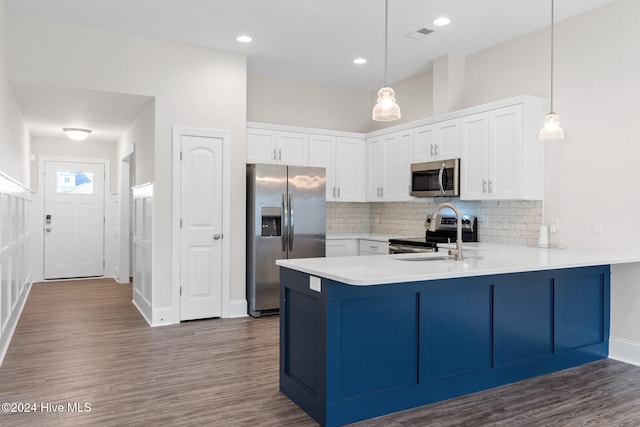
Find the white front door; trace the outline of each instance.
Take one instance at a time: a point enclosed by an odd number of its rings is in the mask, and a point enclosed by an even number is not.
[[[44,164],[45,175],[44,180],[45,211],[44,226],[44,279],[50,279],[104,276],[104,196],[105,176],[104,163],[84,163],[53,161],[46,160]]]
[[[181,231],[180,235],[181,267],[181,320],[217,317],[221,317],[222,305],[221,285],[222,279],[222,161],[223,151],[221,138],[181,135],[182,160],[181,165]]]

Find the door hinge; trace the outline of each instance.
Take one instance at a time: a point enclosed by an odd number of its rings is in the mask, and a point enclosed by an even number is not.
[[[180,296],[182,296],[182,286],[180,286]]]
[[[103,261],[103,266],[104,268],[106,264],[104,258]]]
[[[182,223],[183,225],[182,219],[180,219],[180,224],[179,222],[180,226],[179,224],[180,228],[182,228]]]
[[[184,152],[180,151],[180,160],[184,159],[183,158],[183,153]]]

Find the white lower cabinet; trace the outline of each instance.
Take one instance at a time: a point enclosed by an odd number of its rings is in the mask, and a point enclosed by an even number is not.
[[[326,257],[354,256],[358,255],[358,247],[356,239],[326,239]]]
[[[544,110],[540,105],[519,104],[463,117],[461,121],[461,200],[542,200],[544,192],[544,143],[538,140],[538,129],[543,122]]]
[[[389,254],[389,246],[388,242],[384,242],[372,240],[359,239],[358,255],[374,255]]]

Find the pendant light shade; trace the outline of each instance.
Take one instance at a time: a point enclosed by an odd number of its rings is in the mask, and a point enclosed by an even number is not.
[[[564,139],[564,132],[560,124],[559,116],[554,112],[553,105],[553,92],[554,70],[554,0],[551,0],[551,57],[550,62],[551,66],[550,87],[550,113],[545,117],[544,126],[540,131],[539,135],[539,139],[545,141],[556,141]]]
[[[388,0],[385,0],[385,46],[384,50],[385,56],[385,77],[385,85],[378,92],[378,97],[377,102],[373,109],[372,115],[372,119],[376,121],[393,121],[401,118],[401,113],[400,108],[396,102],[394,90],[388,86],[387,79],[387,66],[388,24]]]
[[[556,113],[550,112],[545,118],[544,126],[541,130],[538,137],[542,140],[547,140],[551,141],[556,140],[564,140],[564,132],[560,124],[559,117]]]
[[[389,87],[383,87],[378,92],[378,96],[377,103],[374,107],[372,116],[373,120],[380,121],[391,121],[401,119],[401,113],[400,108],[397,104],[395,98],[395,93],[393,89]]]

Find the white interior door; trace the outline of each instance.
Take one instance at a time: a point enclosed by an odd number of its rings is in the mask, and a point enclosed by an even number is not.
[[[45,161],[45,187],[44,278],[49,279],[104,276],[104,196],[105,176],[104,163],[83,163],[52,161]]]
[[[220,317],[222,310],[222,200],[222,161],[223,151],[221,138],[182,135],[181,140],[182,159],[181,164],[181,229],[180,244],[181,258],[180,262],[181,288],[181,320]]]

